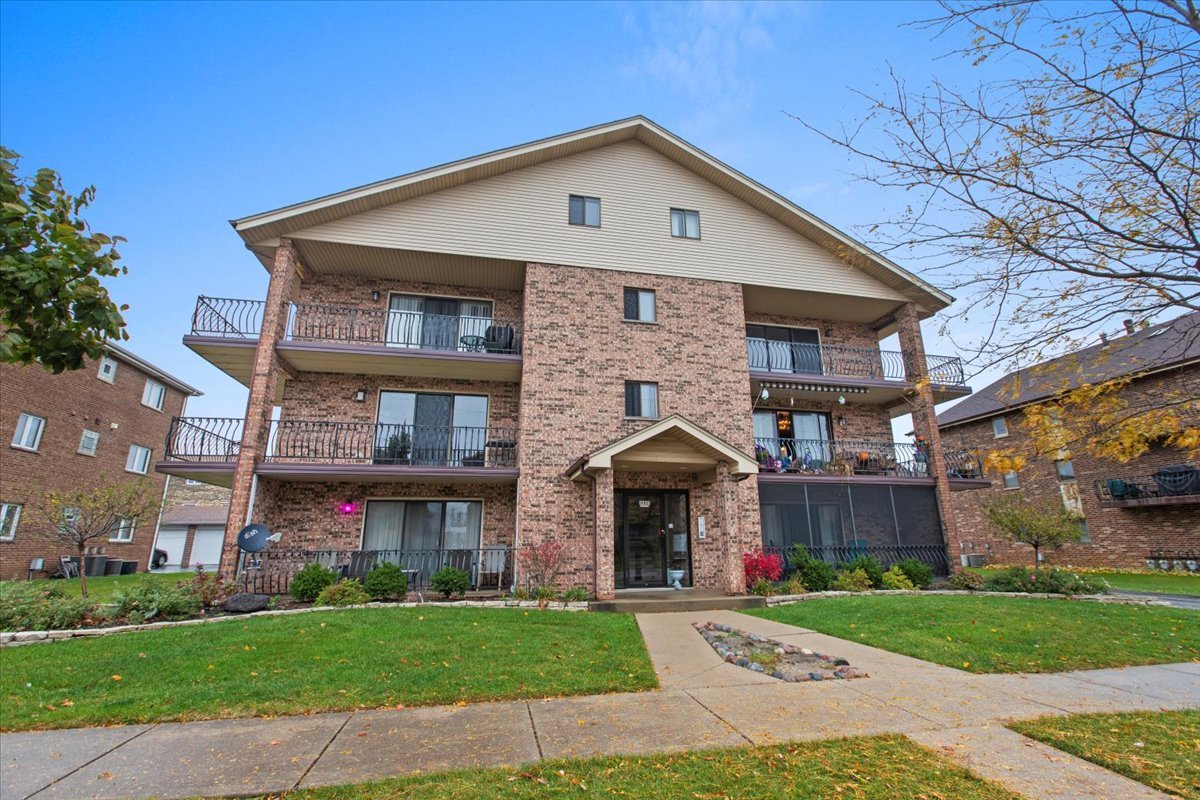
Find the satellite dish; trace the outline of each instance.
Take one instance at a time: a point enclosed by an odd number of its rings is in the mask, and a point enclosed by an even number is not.
[[[268,542],[278,540],[278,535],[273,536],[265,524],[253,523],[242,528],[237,535],[237,542],[240,549],[247,552],[259,552],[266,548]]]

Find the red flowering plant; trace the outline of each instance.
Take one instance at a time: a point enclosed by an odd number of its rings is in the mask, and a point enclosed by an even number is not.
[[[758,580],[777,581],[781,578],[783,571],[783,559],[779,554],[769,553],[756,549],[744,553],[743,558],[746,586],[753,586]]]

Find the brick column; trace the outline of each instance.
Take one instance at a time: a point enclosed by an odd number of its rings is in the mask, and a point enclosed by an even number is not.
[[[275,252],[263,314],[260,334],[254,357],[243,434],[234,474],[221,563],[221,573],[232,576],[236,570],[238,551],[236,540],[237,532],[245,525],[251,502],[252,484],[256,463],[265,451],[279,378],[279,360],[274,346],[284,335],[287,323],[289,305],[299,263],[294,246],[290,240],[282,239]]]
[[[901,307],[896,316],[898,336],[906,367],[906,378],[918,387],[911,403],[914,433],[924,436],[929,445],[928,467],[935,482],[935,492],[941,518],[943,536],[952,570],[958,570],[960,550],[958,533],[954,515],[946,460],[936,420],[936,412],[918,313],[914,304],[908,303]]]
[[[593,508],[595,526],[594,547],[594,592],[596,599],[605,600],[614,598],[615,593],[615,564],[614,560],[615,538],[615,525],[613,475],[612,470],[603,470],[595,476]]]
[[[722,587],[726,593],[735,595],[744,594],[746,590],[744,569],[742,560],[743,546],[740,523],[741,511],[739,500],[738,484],[729,472],[729,465],[723,461],[717,463],[717,477],[716,484],[719,529],[722,568],[721,573]]]

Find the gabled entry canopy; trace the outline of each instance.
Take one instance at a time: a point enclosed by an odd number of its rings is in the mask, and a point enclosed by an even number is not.
[[[724,462],[730,466],[730,475],[745,476],[758,473],[758,465],[755,460],[724,440],[676,413],[641,430],[613,442],[576,461],[567,471],[572,480],[580,480],[599,471],[609,469],[648,472],[663,472],[714,473],[718,463]]]

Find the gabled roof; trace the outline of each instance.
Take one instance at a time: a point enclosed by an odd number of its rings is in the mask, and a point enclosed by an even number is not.
[[[1061,394],[1085,383],[1093,384],[1137,373],[1151,372],[1200,360],[1200,312],[1192,312],[1163,323],[1046,361],[1008,374],[938,415],[938,425],[943,428],[985,418]]]
[[[724,440],[678,414],[673,414],[629,435],[615,441],[577,460],[568,470],[568,476],[577,477],[589,471],[613,468],[613,460],[636,447],[661,437],[684,442],[692,449],[715,461],[724,461],[729,464],[731,474],[738,475],[756,474],[758,470],[757,461]]]
[[[112,355],[119,359],[127,362],[187,395],[194,396],[201,396],[202,392],[159,368],[128,350],[111,342],[106,342],[105,347]]]
[[[635,139],[794,230],[922,306],[930,314],[948,306],[954,299],[818,217],[642,116],[636,116],[468,158],[231,221],[247,245],[262,244],[297,231],[424,195],[623,141]]]

